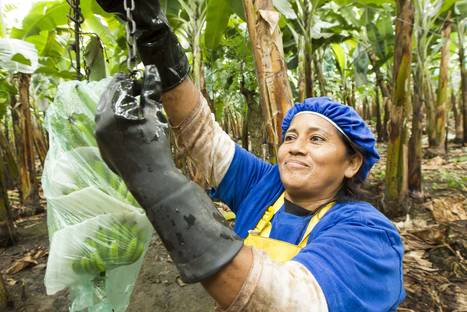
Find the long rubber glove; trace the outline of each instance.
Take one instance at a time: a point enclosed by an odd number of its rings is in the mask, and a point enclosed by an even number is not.
[[[135,8],[132,13],[133,18],[136,24],[136,31],[137,47],[142,60],[145,65],[155,65],[159,72],[162,83],[162,91],[167,91],[175,87],[185,80],[190,70],[188,60],[181,46],[171,28],[164,13],[161,10],[159,0],[134,0]],[[124,9],[123,0],[97,0],[97,3],[106,11],[112,13],[117,13],[119,17],[126,19],[126,14]]]
[[[99,149],[106,163],[123,178],[128,188],[142,207],[146,210],[147,215],[171,256],[181,275],[183,281],[189,283],[201,281],[217,272],[235,256],[244,244],[238,236],[230,229],[205,192],[197,185],[186,178],[175,166],[172,160],[167,133],[167,123],[161,111],[161,106],[157,101],[158,95],[157,70],[153,67],[146,69],[142,95],[143,108],[141,109],[134,95],[134,82],[121,73],[114,78],[99,102],[96,118],[96,137]]]

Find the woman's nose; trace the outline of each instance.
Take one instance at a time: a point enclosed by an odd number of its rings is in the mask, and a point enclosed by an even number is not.
[[[289,145],[289,152],[292,154],[306,154],[306,141],[303,139],[297,138],[293,143]]]

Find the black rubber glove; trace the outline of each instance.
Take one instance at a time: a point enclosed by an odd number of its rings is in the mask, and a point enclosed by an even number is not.
[[[157,71],[153,68],[146,68],[142,94],[143,109],[141,110],[133,93],[135,89],[133,81],[123,74],[116,75],[99,102],[96,118],[96,136],[98,145],[102,155],[107,164],[123,178],[128,188],[142,207],[146,210],[147,216],[164,243],[180,273],[183,281],[188,283],[201,281],[217,272],[237,254],[243,244],[236,234],[230,229],[205,192],[197,185],[186,178],[175,166],[172,160],[167,133],[167,123],[161,111],[161,106],[157,101]]]
[[[162,91],[167,91],[175,87],[185,80],[190,70],[188,60],[180,44],[168,23],[167,18],[161,10],[159,0],[134,0],[135,4],[135,8],[132,12],[132,16],[136,24],[136,33],[137,47],[144,65],[155,65],[159,72],[162,83]],[[106,11],[112,13],[117,13],[119,17],[126,19],[126,13],[124,9],[123,0],[97,0],[97,3]]]

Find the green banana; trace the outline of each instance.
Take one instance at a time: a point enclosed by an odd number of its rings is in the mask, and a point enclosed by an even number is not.
[[[111,244],[110,247],[109,258],[110,262],[114,264],[118,264],[119,255],[118,250],[119,249],[118,242],[114,240]]]
[[[94,268],[89,258],[85,257],[81,257],[80,262],[81,270],[86,273],[92,274],[96,273]]]
[[[81,274],[85,272],[84,271],[81,265],[80,260],[81,259],[77,259],[72,262],[72,267],[73,271],[77,274]]]
[[[91,254],[91,258],[90,260],[94,267],[95,266],[99,272],[105,272],[106,268],[105,264],[101,257],[100,256],[96,251],[95,253]]]
[[[133,260],[137,251],[138,244],[138,240],[135,236],[130,242],[127,247],[127,250],[125,251],[124,258],[127,263],[131,263],[135,262]]]
[[[141,256],[143,254],[145,245],[144,244],[142,241],[139,241],[133,257],[131,263],[136,262]]]

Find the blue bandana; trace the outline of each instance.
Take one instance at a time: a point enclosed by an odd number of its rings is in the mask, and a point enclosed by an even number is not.
[[[359,181],[364,181],[372,167],[380,158],[375,146],[376,141],[371,131],[365,122],[360,116],[352,107],[335,102],[328,97],[320,97],[316,98],[308,98],[303,103],[295,104],[287,113],[282,123],[282,130],[283,140],[285,134],[290,126],[294,117],[301,112],[310,112],[327,120],[354,145],[363,153],[363,163],[356,176]]]

